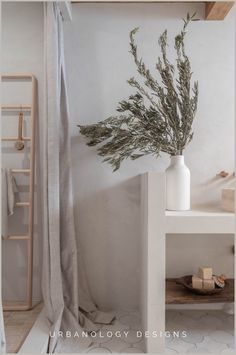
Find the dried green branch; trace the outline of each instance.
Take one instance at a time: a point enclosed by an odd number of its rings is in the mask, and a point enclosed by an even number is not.
[[[142,60],[138,55],[137,46],[134,39],[137,32],[138,28],[133,29],[130,33],[130,51],[133,57],[142,81],[141,85],[134,77],[128,80],[129,85],[135,89],[136,93],[132,95],[126,100],[121,101],[118,105],[117,109],[118,115],[110,117],[95,124],[83,126],[79,125],[81,134],[88,138],[88,145],[91,146],[99,145],[98,150],[98,154],[104,157],[104,160],[113,166],[114,171],[119,169],[120,165],[123,160],[128,158],[135,159],[148,154],[158,157],[162,152],[172,155],[177,155],[181,154],[193,137],[192,124],[197,110],[198,96],[198,83],[194,82],[192,87],[191,85],[192,75],[190,61],[185,52],[184,40],[187,33],[187,27],[191,21],[196,21],[195,14],[191,16],[187,14],[182,30],[175,38],[175,48],[177,56],[175,65],[169,62],[167,55],[168,40],[166,29],[161,35],[158,42],[161,50],[161,54],[156,64],[156,68],[159,75],[159,79],[155,78]]]

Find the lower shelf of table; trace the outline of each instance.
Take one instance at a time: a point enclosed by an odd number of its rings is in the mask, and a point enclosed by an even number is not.
[[[234,279],[228,279],[228,285],[221,293],[213,295],[199,295],[192,293],[186,289],[181,285],[176,284],[176,279],[172,278],[168,278],[166,281],[166,304],[190,304],[213,303],[223,303],[234,302]]]

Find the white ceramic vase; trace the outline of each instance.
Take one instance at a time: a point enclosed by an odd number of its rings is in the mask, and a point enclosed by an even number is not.
[[[181,211],[190,210],[190,171],[185,164],[183,155],[177,155],[171,157],[171,161],[169,166],[166,170],[165,175],[166,173],[166,209],[168,210]]]

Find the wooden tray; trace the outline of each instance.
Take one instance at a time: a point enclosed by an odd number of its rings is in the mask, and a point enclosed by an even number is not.
[[[234,302],[234,279],[227,279],[227,285],[222,292],[214,294],[208,295],[197,294],[190,291],[181,284],[177,284],[176,281],[180,279],[177,278],[166,278],[166,304],[194,304],[217,303],[226,303],[230,302],[230,303]]]
[[[191,292],[196,294],[203,295],[209,295],[218,294],[220,293],[227,288],[228,284],[226,279],[225,283],[225,287],[223,288],[216,286],[216,288],[212,290],[198,289],[193,288],[192,285],[192,275],[187,275],[176,280],[176,283],[181,285],[183,286]]]

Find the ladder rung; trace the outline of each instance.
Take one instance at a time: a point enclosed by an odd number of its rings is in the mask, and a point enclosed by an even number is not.
[[[22,173],[29,174],[30,173],[30,169],[11,169],[11,172],[14,173]]]
[[[15,311],[19,310],[20,312],[20,310],[24,311],[25,310],[29,310],[30,308],[30,307],[27,303],[15,302],[16,303],[10,302],[6,302],[8,303],[3,302],[3,311]]]
[[[1,76],[2,80],[12,79],[13,80],[17,80],[28,79],[33,80],[31,79],[35,77],[31,74],[11,74],[5,73],[7,74],[2,74]]]
[[[18,137],[2,137],[1,140],[4,141],[18,141]],[[25,141],[31,141],[31,138],[29,137],[22,137],[22,139],[20,140]]]
[[[30,203],[28,202],[16,202],[16,207],[30,206]]]
[[[27,305],[15,304],[11,304],[7,303],[9,304],[3,304],[3,311],[15,311],[20,310],[18,311],[22,310],[22,311],[30,309],[29,308],[29,306]]]
[[[27,235],[11,235],[7,237],[7,240],[28,240],[31,238]]]
[[[29,105],[1,105],[1,110],[20,110],[29,111],[31,110],[31,106]]]

